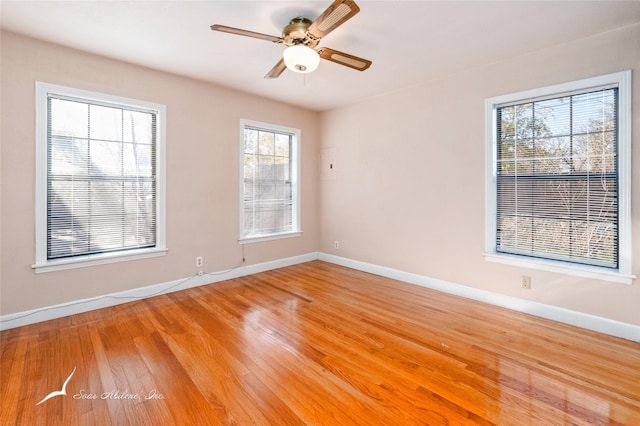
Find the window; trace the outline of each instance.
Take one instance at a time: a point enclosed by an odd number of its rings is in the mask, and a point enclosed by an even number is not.
[[[165,252],[164,224],[163,129],[165,118],[165,106],[37,82],[36,88],[37,127],[36,144],[36,272],[42,272],[160,255]]]
[[[487,100],[488,157],[487,196],[487,254],[489,259],[531,267],[577,274],[631,284],[630,199],[630,156],[631,138],[630,71],[614,74]]]
[[[241,120],[241,148],[240,197],[241,201],[240,212],[240,238],[241,242],[296,236],[301,233],[299,222],[298,159],[299,130],[245,120]]]

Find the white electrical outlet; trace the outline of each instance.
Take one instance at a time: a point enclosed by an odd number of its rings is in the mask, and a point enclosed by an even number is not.
[[[339,245],[340,245],[338,241],[334,241],[334,249],[339,249]]]
[[[529,276],[524,276],[523,274],[521,285],[523,289],[531,289],[531,277]]]
[[[202,256],[198,256],[197,258],[196,256],[196,267],[202,267],[203,265],[203,258]]]

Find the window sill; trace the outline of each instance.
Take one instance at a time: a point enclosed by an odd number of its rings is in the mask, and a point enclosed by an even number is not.
[[[298,237],[302,235],[302,231],[293,231],[289,232],[285,232],[281,233],[264,235],[256,236],[249,236],[243,237],[239,239],[240,244],[245,244],[250,243],[267,241],[287,238]]]
[[[524,257],[511,255],[492,253],[483,253],[487,261],[528,268],[577,276],[630,285],[632,285],[636,276],[611,269],[584,265],[570,264],[563,262],[538,259],[532,259]]]
[[[58,271],[85,267],[99,265],[115,263],[154,257],[163,256],[167,253],[167,248],[148,248],[128,251],[124,252],[106,253],[85,256],[69,259],[53,260],[40,263],[36,262],[32,267],[36,273],[41,273]]]

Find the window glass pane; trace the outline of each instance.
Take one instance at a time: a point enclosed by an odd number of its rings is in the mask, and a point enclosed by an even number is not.
[[[49,168],[49,173],[56,175],[85,175],[88,173],[89,161],[89,147],[88,140],[84,139],[72,139],[57,137],[51,137],[49,144],[49,156],[48,160]]]
[[[275,178],[274,159],[272,156],[259,155],[258,159],[259,163],[259,167],[258,178],[263,181],[270,181]]]
[[[90,142],[89,150],[90,162],[90,172],[92,175],[105,176],[122,176],[122,144],[120,143],[97,140],[94,140]]]
[[[66,180],[60,181],[55,180],[50,182],[49,187],[48,224],[48,250],[50,258],[64,257],[78,253],[83,253],[87,250],[89,245],[88,222],[87,218],[91,210],[88,196],[89,192],[89,183],[85,181],[70,181]]]
[[[288,159],[290,155],[290,139],[291,139],[290,135],[276,134],[275,141],[275,156],[285,159],[289,160]]]
[[[245,179],[254,179],[257,175],[256,171],[257,171],[258,156],[249,154],[244,155],[244,167],[243,171]]]
[[[244,147],[244,152],[248,154],[258,154],[258,131],[253,129],[245,129],[244,136],[245,134]]]
[[[532,122],[535,127],[534,136],[538,139],[546,137],[565,136],[570,133],[571,126],[571,122],[569,118],[571,111],[569,98],[563,97],[533,103],[531,112],[532,114]]]
[[[154,140],[154,128],[153,114],[144,112],[123,110],[123,141],[128,142],[136,142],[139,144],[152,144]]]
[[[124,176],[138,176],[151,177],[153,174],[153,147],[150,145],[143,145],[136,143],[128,143],[122,144],[123,156],[122,172]]]
[[[90,129],[89,137],[92,139],[107,140],[122,140],[122,110],[120,109],[98,105],[89,105],[89,115],[90,119],[89,123]]]
[[[88,125],[89,105],[79,102],[50,98],[49,111],[55,111],[55,114],[50,114],[49,117],[51,135],[73,138],[88,138],[89,129]]]
[[[273,156],[275,151],[274,142],[274,133],[261,131],[259,134],[259,138],[258,142],[259,144],[258,151],[261,156]]]

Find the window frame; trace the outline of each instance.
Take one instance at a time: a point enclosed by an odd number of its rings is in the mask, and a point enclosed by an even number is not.
[[[631,94],[632,74],[630,70],[618,72],[535,89],[493,97],[485,100],[486,149],[485,206],[485,260],[521,267],[543,270],[631,285],[635,277],[632,273],[631,206],[631,185],[632,111]],[[523,255],[501,253],[496,250],[497,222],[497,108],[505,104],[517,103],[558,97],[591,89],[595,89],[613,85],[618,88],[618,225],[618,268],[591,266],[573,262],[542,259]]]
[[[160,104],[116,96],[36,81],[35,86],[36,117],[35,208],[35,262],[32,266],[36,273],[49,272],[162,256],[166,254],[166,220],[165,216],[166,204],[165,192],[166,188],[165,142],[166,128],[166,106]],[[128,108],[147,110],[156,114],[156,203],[156,243],[154,247],[134,249],[126,249],[104,253],[90,254],[58,259],[47,259],[48,169],[47,165],[48,137],[48,98],[50,94],[77,99],[83,101]]]
[[[302,234],[300,218],[300,187],[299,183],[300,169],[300,150],[301,130],[284,126],[267,123],[246,119],[240,119],[239,144],[239,242],[242,244],[288,238],[297,237]],[[245,229],[244,206],[244,157],[245,153],[244,144],[245,141],[244,134],[246,127],[261,129],[266,131],[287,134],[291,136],[291,152],[290,156],[291,166],[291,181],[292,203],[291,213],[292,217],[292,230],[277,232],[266,234],[246,234]]]

